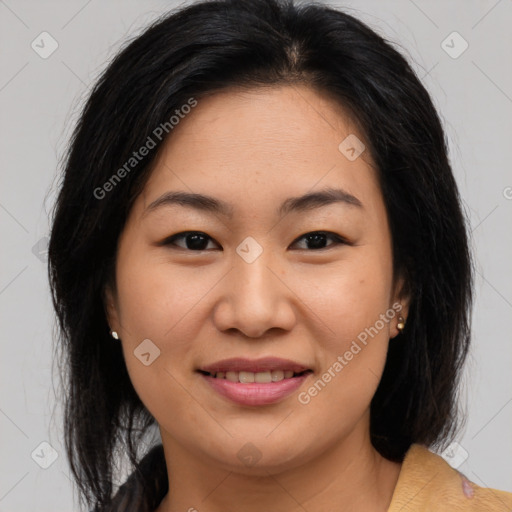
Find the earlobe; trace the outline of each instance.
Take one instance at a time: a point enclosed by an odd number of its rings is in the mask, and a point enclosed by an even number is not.
[[[392,322],[390,338],[394,338],[403,332],[406,324],[406,313],[403,312],[405,308],[400,307],[395,310],[395,316]],[[394,304],[400,304],[398,303],[394,303]]]
[[[395,312],[395,317],[393,320],[391,338],[394,338],[404,331],[409,311],[410,296],[405,292],[405,280],[401,277],[400,277],[395,288],[394,299],[392,305]]]

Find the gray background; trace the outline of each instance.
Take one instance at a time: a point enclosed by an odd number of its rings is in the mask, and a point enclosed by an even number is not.
[[[101,70],[126,38],[138,33],[143,26],[178,3],[159,1],[42,1],[0,0],[0,234],[2,243],[0,281],[1,347],[0,443],[0,512],[57,511],[77,510],[61,440],[60,409],[54,393],[59,393],[52,339],[53,317],[46,275],[45,249],[49,212],[55,196],[56,169],[84,98]],[[512,274],[510,262],[512,258],[512,175],[511,170],[512,112],[512,0],[449,1],[363,1],[331,2],[362,19],[402,47],[433,97],[442,117],[451,146],[451,160],[471,224],[476,266],[476,302],[473,325],[474,343],[464,376],[460,405],[468,411],[467,425],[453,452],[444,456],[477,485],[512,491]],[[45,60],[30,46],[43,30],[49,32],[60,46]],[[470,46],[455,59],[445,51],[460,52],[463,42],[458,36],[448,36],[456,30]],[[37,464],[51,461],[52,449],[39,445],[46,440],[59,456],[46,470]]]

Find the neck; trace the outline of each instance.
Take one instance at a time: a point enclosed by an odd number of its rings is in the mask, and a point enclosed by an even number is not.
[[[186,450],[173,439],[162,436],[169,478],[169,491],[156,512],[198,511],[203,512],[218,512],[238,509],[247,512],[258,512],[265,510],[324,512],[333,511],[332,503],[337,503],[336,510],[342,512],[387,512],[402,464],[392,462],[382,457],[372,446],[368,436],[361,436],[356,429],[351,435],[335,446],[330,447],[317,457],[299,465],[280,470],[271,467],[259,468],[257,475],[237,472],[236,468],[227,469],[204,457],[200,458]]]

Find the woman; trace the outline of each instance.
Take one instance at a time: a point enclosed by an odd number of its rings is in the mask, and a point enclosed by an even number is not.
[[[456,396],[461,368],[469,347],[472,270],[465,225],[439,119],[428,94],[401,55],[360,21],[329,7],[273,0],[221,1],[195,3],[161,19],[133,41],[114,59],[93,90],[74,134],[55,211],[49,251],[49,272],[67,368],[66,443],[69,459],[85,505],[97,511],[354,510],[396,512],[418,510],[506,510],[512,506],[512,493],[476,486],[429,449],[449,446],[458,429]],[[128,456],[134,471],[119,490],[116,456]]]

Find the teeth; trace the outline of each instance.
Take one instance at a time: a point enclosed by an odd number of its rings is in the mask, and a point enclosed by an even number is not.
[[[271,370],[266,372],[262,372],[254,373],[254,382],[259,383],[268,383],[272,382],[272,374]],[[242,380],[241,375],[240,376],[240,380]]]
[[[273,382],[277,382],[284,379],[284,371],[281,370],[271,371],[271,379]]]
[[[225,378],[230,381],[233,382],[240,382],[238,372],[228,371],[226,374]],[[218,373],[214,376],[217,377]]]
[[[226,372],[218,372],[211,375],[218,379],[225,379],[232,382],[249,383],[263,383],[278,382],[284,379],[288,379],[293,377],[294,373],[292,370],[282,371],[284,370],[272,370],[274,371],[256,372],[241,371],[239,372],[230,371]]]
[[[239,379],[241,383],[251,383],[255,382],[255,376],[256,374],[252,372],[241,371],[240,373],[239,371]]]

